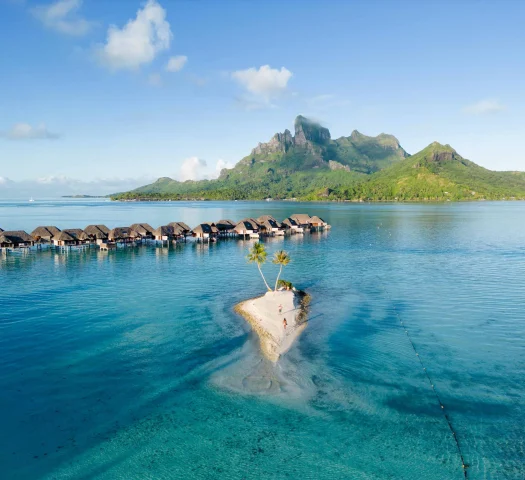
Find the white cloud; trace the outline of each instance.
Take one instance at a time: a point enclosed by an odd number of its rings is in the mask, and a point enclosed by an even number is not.
[[[234,164],[227,162],[222,159],[219,159],[216,164],[215,171],[215,177],[218,177],[223,169],[229,169],[233,168]]]
[[[158,87],[162,86],[162,78],[160,74],[156,73],[151,73],[148,78],[148,82],[151,86]]]
[[[181,55],[177,56],[174,56],[169,59],[167,64],[166,65],[166,70],[170,72],[177,72],[183,69],[188,59],[187,56]]]
[[[206,174],[207,164],[205,160],[194,156],[195,157],[190,157],[184,160],[182,165],[180,169],[179,178],[181,181],[192,180],[197,180],[205,178]]]
[[[463,112],[468,114],[477,115],[481,115],[497,113],[502,111],[507,108],[497,100],[493,99],[486,99],[477,102],[473,104],[467,106],[463,108]]]
[[[0,186],[8,185],[14,183],[13,181],[6,177],[0,177]]]
[[[170,25],[166,18],[166,11],[154,0],[148,0],[142,9],[138,10],[135,20],[129,20],[127,24],[120,29],[112,24],[108,30],[106,43],[98,48],[98,56],[102,63],[111,69],[138,69],[141,65],[151,63],[159,53],[169,48],[172,36]]]
[[[82,5],[82,0],[58,0],[52,3],[35,7],[30,10],[33,16],[42,22],[46,27],[67,35],[80,36],[87,34],[91,29],[94,23],[86,20],[76,13]]]
[[[249,92],[255,95],[263,97],[267,100],[278,95],[286,90],[288,82],[292,76],[292,72],[284,67],[280,69],[273,69],[268,65],[262,65],[259,69],[251,68],[244,70],[235,71],[231,73],[231,77],[235,80]]]
[[[45,125],[44,123],[34,127],[29,124],[25,123],[17,123],[7,132],[0,133],[0,136],[13,140],[41,139],[55,139],[60,138],[58,134],[50,132]]]

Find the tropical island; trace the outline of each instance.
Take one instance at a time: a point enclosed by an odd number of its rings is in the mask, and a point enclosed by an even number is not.
[[[247,258],[248,262],[256,264],[266,287],[267,291],[264,295],[241,302],[235,306],[235,311],[241,315],[251,326],[258,335],[260,340],[261,350],[264,356],[272,362],[277,362],[281,355],[287,351],[306,326],[308,307],[310,300],[310,296],[304,292],[296,290],[291,283],[280,279],[283,267],[289,264],[290,260],[288,253],[283,250],[276,252],[273,259],[273,263],[280,266],[274,289],[269,286],[260,267],[267,261],[267,253],[263,244],[258,242],[253,245]]]
[[[223,169],[218,179],[180,182],[167,177],[160,178],[154,183],[126,192],[110,195],[111,200],[130,201],[167,200],[261,200],[269,198],[278,200],[331,201],[439,201],[525,199],[525,172],[488,170],[462,157],[450,146],[435,142],[412,156],[404,150],[396,137],[386,134],[369,137],[355,130],[349,136],[332,139],[328,129],[302,116],[295,118],[294,135],[288,130],[274,135],[268,143],[261,143],[231,169]]]

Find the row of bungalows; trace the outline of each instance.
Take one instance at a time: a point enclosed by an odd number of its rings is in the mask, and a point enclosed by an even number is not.
[[[245,239],[257,239],[261,236],[282,236],[286,234],[295,234],[307,231],[327,229],[331,227],[321,217],[304,214],[294,214],[280,222],[270,215],[264,215],[258,218],[246,218],[238,222],[227,219],[223,219],[216,222],[204,222],[191,229],[185,222],[173,222],[155,229],[147,223],[137,223],[127,227],[118,227],[111,229],[101,224],[88,225],[85,229],[69,229],[61,230],[55,226],[39,226],[30,234],[23,231],[5,231],[0,228],[0,248],[7,249],[47,245],[61,248],[97,245],[104,249],[115,248],[117,244],[134,244],[149,240],[159,242],[166,242],[184,240],[191,235],[196,241],[215,241],[221,237],[235,236]]]

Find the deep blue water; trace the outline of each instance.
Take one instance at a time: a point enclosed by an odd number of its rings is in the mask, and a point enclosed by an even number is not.
[[[95,251],[14,255],[0,259],[0,476],[4,479],[183,479],[464,479],[459,451],[444,414],[448,415],[472,479],[525,479],[525,203],[369,204],[305,204],[272,202],[120,203],[80,201],[0,202],[0,228],[32,230],[36,225],[51,224],[64,228],[103,222],[111,227],[146,221],[155,226],[180,219],[191,225],[204,221],[271,214],[281,219],[292,213],[319,214],[334,226],[330,232],[266,241],[269,252],[285,247],[293,259],[282,276],[307,290],[313,297],[309,326],[289,353],[275,367],[262,359],[253,333],[231,310],[237,301],[263,292],[263,284],[255,267],[244,261],[249,243],[235,240],[209,245],[188,244],[169,248],[137,247],[106,253]],[[277,270],[268,264],[263,269],[272,280]]]

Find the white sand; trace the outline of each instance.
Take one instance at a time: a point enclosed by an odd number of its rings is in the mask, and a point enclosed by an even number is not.
[[[237,305],[237,311],[249,322],[260,337],[262,351],[265,356],[272,361],[276,362],[282,354],[286,352],[291,346],[295,340],[306,326],[306,322],[298,325],[296,321],[300,311],[299,306],[299,302],[294,292],[285,290],[276,292],[268,292],[263,296],[243,302]],[[287,325],[284,329],[283,320],[287,319]],[[282,305],[282,313],[279,313],[279,305]]]

